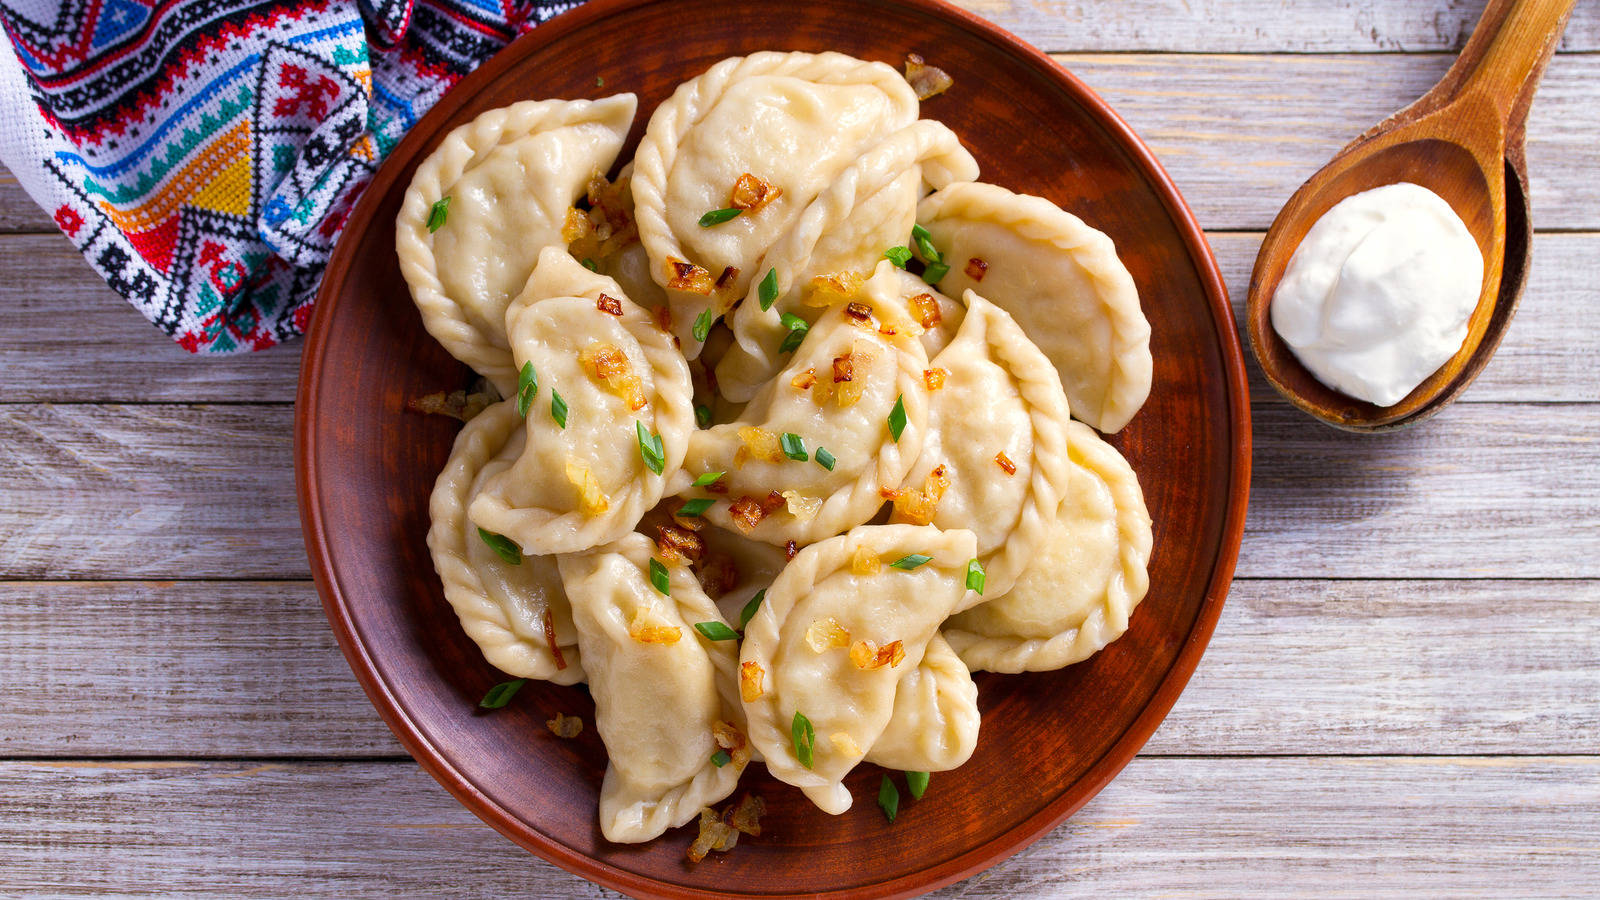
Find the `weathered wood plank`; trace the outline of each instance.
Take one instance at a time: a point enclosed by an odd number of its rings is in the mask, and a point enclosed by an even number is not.
[[[1600,745],[1600,606],[1600,581],[1330,582],[1237,581],[1198,673],[1144,752],[1151,755],[1583,753]],[[304,582],[70,583],[0,583],[0,666],[28,676],[0,684],[0,757],[353,757],[404,755],[363,695],[334,643],[313,586]]]
[[[1055,57],[1103,96],[1131,125],[1159,157],[1206,229],[1265,229],[1294,190],[1356,135],[1422,94],[1446,71],[1452,59],[1449,55],[1226,56],[1121,54],[1074,54]],[[1600,209],[1592,173],[1600,170],[1600,117],[1595,114],[1593,85],[1600,81],[1600,55],[1562,55],[1552,61],[1532,109],[1528,134],[1528,158],[1534,225],[1546,229],[1594,229],[1600,226]]]
[[[1369,896],[1395,893],[1490,894],[1512,885],[1520,896],[1588,896],[1600,875],[1600,849],[1593,840],[1594,811],[1600,803],[1600,757],[1175,759],[1137,759],[1085,809],[1024,853],[932,896],[948,898],[1115,896],[1186,893],[1208,896]],[[0,891],[181,897],[310,895],[352,897],[451,894],[599,898],[617,897],[536,859],[481,824],[411,763],[6,763],[0,769]],[[795,793],[770,802],[805,802]],[[687,834],[662,838],[687,843]]]
[[[956,4],[988,18],[1045,50],[1058,51],[1292,52],[1381,52],[1458,51],[1484,7],[1480,0],[1449,0],[1424,4],[1399,0],[1122,0],[1110,3],[1076,0],[955,0]],[[1567,51],[1600,49],[1600,12],[1591,4],[1579,4],[1573,13],[1560,48]]]
[[[306,577],[307,569],[296,508],[291,457],[292,411],[289,407],[145,406],[60,406],[45,404],[0,406],[0,495],[0,565],[5,577],[44,578],[99,577]]]
[[[183,401],[187,402],[246,401],[289,402],[293,399],[299,368],[299,342],[258,353],[221,357],[189,354],[152,326],[135,309],[112,291],[62,235],[0,235],[0,308],[6,310],[6,327],[0,330],[0,395],[7,401]]]
[[[1600,405],[1546,405],[1456,404],[1423,425],[1396,433],[1360,436],[1330,429],[1279,401],[1254,407],[1255,454],[1250,506],[1237,574],[1253,577],[1316,578],[1364,578],[1600,577]]]
[[[1324,427],[1278,401],[1256,407],[1253,491],[1239,575],[1258,577],[1403,578],[1600,577],[1600,404],[1457,404],[1421,427],[1388,436],[1351,435]],[[208,578],[304,578],[308,572],[301,544],[290,461],[292,410],[283,406],[220,407],[84,405],[0,406],[0,486],[9,500],[0,510],[0,578]]]
[[[29,232],[55,232],[55,226],[51,218],[33,202],[17,181],[15,175],[0,163],[0,233]]]
[[[102,283],[62,237],[0,235],[0,308],[8,310],[7,328],[0,330],[0,395],[8,402],[57,401],[88,402],[170,401],[191,402],[292,402],[300,365],[299,342],[264,352],[221,359],[190,355],[166,340]],[[1600,292],[1600,233],[1541,233],[1535,239],[1532,274],[1521,309],[1493,362],[1462,402],[1581,402],[1600,399]],[[1209,235],[1240,321],[1261,233],[1213,233]],[[1254,400],[1275,399],[1246,352]]]
[[[1600,402],[1600,323],[1600,233],[1542,233],[1535,236],[1530,276],[1521,305],[1495,357],[1459,402]],[[1265,380],[1248,345],[1244,312],[1251,274],[1262,233],[1212,233],[1208,236],[1228,287],[1245,355],[1253,402],[1278,401],[1278,395]]]

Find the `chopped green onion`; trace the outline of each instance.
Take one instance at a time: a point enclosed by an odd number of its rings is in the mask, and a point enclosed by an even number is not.
[[[907,417],[903,401],[903,395],[897,396],[897,400],[888,417],[887,421],[893,439],[897,444],[907,423]]]
[[[930,285],[937,285],[949,271],[949,265],[941,262],[927,264],[922,276],[923,280]]]
[[[660,560],[652,557],[648,563],[650,581],[655,589],[663,595],[670,596],[670,580],[668,570]]]
[[[740,628],[743,629],[747,627],[749,621],[756,614],[764,599],[766,589],[762,589],[755,594],[745,605],[741,610],[740,617]]]
[[[978,559],[974,558],[969,561],[966,574],[966,588],[972,590],[982,596],[986,581],[986,573]]]
[[[927,555],[916,553],[912,553],[905,556],[890,564],[892,567],[907,571],[913,570],[931,561],[932,557]]]
[[[803,319],[790,313],[783,313],[780,320],[789,331],[779,349],[780,354],[790,352],[799,347],[809,329],[809,324]]]
[[[813,768],[813,753],[815,741],[814,727],[808,718],[796,710],[791,726],[792,747],[799,762],[808,769]]]
[[[519,678],[514,680],[500,683],[493,686],[480,701],[479,706],[486,709],[498,709],[504,707],[528,680],[524,678]]]
[[[569,408],[566,402],[552,386],[551,414],[554,421],[563,429],[567,426]]]
[[[597,76],[595,80],[596,87],[604,87],[605,81],[603,77]]]
[[[434,233],[446,223],[451,198],[446,196],[432,204],[426,223],[427,228],[430,233]]]
[[[730,641],[739,639],[738,633],[721,621],[707,621],[694,624],[694,628],[707,639],[713,641]]]
[[[710,498],[695,498],[687,501],[679,508],[676,514],[686,518],[702,516],[713,504],[714,500]]]
[[[584,267],[594,272],[598,272],[598,266],[594,259],[585,257],[581,262]]]
[[[769,310],[777,298],[779,291],[778,279],[775,268],[771,268],[760,283],[758,291],[759,292],[760,308],[764,311]]]
[[[729,221],[741,214],[743,210],[738,208],[724,208],[710,211],[702,215],[698,221],[700,227],[709,227]]]
[[[814,455],[815,462],[827,470],[833,471],[836,464],[836,459],[834,455],[824,447],[818,447]]]
[[[650,432],[641,421],[636,421],[637,438],[640,454],[646,465],[651,471],[658,475],[662,474],[664,470],[664,449],[661,437]]]
[[[889,248],[885,253],[884,257],[889,260],[898,268],[905,269],[912,256],[911,250],[907,247],[902,245]]]
[[[926,263],[933,264],[942,263],[942,255],[932,243],[930,234],[922,225],[913,225],[912,236],[920,254]]]
[[[694,487],[704,487],[715,483],[727,474],[723,471],[701,473],[692,483]]]
[[[698,428],[707,428],[711,425],[712,417],[712,410],[708,407],[704,405],[696,404],[694,408],[695,417]]]
[[[692,329],[692,335],[696,341],[704,342],[707,338],[714,320],[710,309],[706,309],[699,314],[694,323]]]
[[[905,775],[909,791],[914,799],[921,799],[928,787],[930,775],[925,771],[906,771]]]
[[[526,418],[532,402],[538,391],[538,384],[537,375],[532,362],[528,361],[521,369],[519,373],[517,400],[517,409],[520,417]]]
[[[780,445],[785,456],[794,461],[806,461],[810,458],[802,438],[797,434],[785,432],[780,436]]]
[[[719,768],[724,767],[731,761],[731,757],[726,750],[719,748],[711,755],[710,760],[715,767]]]
[[[491,532],[479,526],[478,531],[481,539],[487,545],[509,565],[520,565],[522,561],[522,553],[519,545],[505,536]]]
[[[899,799],[899,791],[886,773],[881,780],[877,801],[890,823],[894,822],[898,813]]]

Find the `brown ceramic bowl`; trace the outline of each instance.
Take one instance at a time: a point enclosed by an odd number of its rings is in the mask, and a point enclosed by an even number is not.
[[[970,14],[930,0],[815,0],[783,9],[728,0],[597,0],[522,37],[451,91],[399,144],[355,209],[329,265],[305,350],[296,421],[297,484],[311,565],[339,642],[370,699],[418,762],[478,816],[532,852],[598,883],[639,896],[908,896],[961,879],[1017,852],[1076,812],[1132,758],[1168,711],[1195,667],[1218,616],[1236,562],[1248,491],[1250,426],[1240,347],[1215,261],[1188,208],[1146,147],[1100,98],[1043,54]],[[762,49],[835,50],[895,64],[914,51],[954,74],[956,87],[923,109],[960,133],[982,166],[984,180],[1048,197],[1111,235],[1135,278],[1153,329],[1154,390],[1133,424],[1111,439],[1139,474],[1155,524],[1150,589],[1125,636],[1089,661],[1057,672],[1016,676],[978,675],[983,724],[977,753],[961,770],[934,775],[929,792],[888,824],[874,802],[880,772],[864,765],[847,782],[859,800],[848,814],[832,818],[755,766],[744,784],[769,802],[762,835],[695,866],[684,859],[692,826],[638,847],[608,844],[596,826],[596,801],[606,756],[592,726],[573,742],[554,739],[543,723],[558,710],[594,721],[586,691],[531,682],[506,709],[483,715],[475,704],[503,676],[487,665],[446,604],[425,545],[429,493],[459,426],[452,420],[407,411],[409,399],[466,385],[470,374],[425,333],[396,264],[393,221],[415,166],[449,130],[487,109],[530,98],[580,98],[633,90],[641,98],[635,141],[652,109],[680,83],[722,58]]]

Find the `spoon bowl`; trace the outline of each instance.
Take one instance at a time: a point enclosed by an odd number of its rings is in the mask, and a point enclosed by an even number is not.
[[[1392,430],[1422,421],[1447,405],[1469,385],[1492,356],[1517,305],[1525,282],[1532,235],[1523,149],[1526,116],[1537,82],[1576,0],[1491,0],[1462,54],[1440,83],[1418,100],[1353,141],[1299,189],[1280,212],[1262,242],[1247,298],[1248,331],[1253,348],[1267,381],[1294,405],[1328,424],[1351,431]],[[1300,361],[1270,323],[1270,303],[1291,258],[1310,228],[1337,203],[1354,194],[1399,182],[1412,182],[1435,192],[1451,206],[1477,242],[1484,259],[1484,275],[1465,341],[1453,356],[1398,403],[1384,408],[1349,396],[1322,383]]]

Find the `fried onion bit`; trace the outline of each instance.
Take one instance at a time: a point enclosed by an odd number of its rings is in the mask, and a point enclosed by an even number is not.
[[[852,642],[849,649],[850,660],[858,669],[871,671],[885,666],[896,667],[903,661],[905,656],[902,641],[897,640],[881,647],[868,638]]]
[[[582,718],[578,716],[567,716],[557,711],[555,718],[547,720],[546,725],[555,736],[565,739],[571,739],[576,737],[582,732],[584,725]]]
[[[782,189],[759,177],[747,172],[740,175],[730,193],[729,206],[753,213],[757,212],[783,194]]]
[[[716,283],[709,271],[699,266],[670,257],[667,261],[667,272],[669,279],[667,286],[670,289],[710,296]]]
[[[953,86],[953,78],[943,70],[927,64],[919,54],[907,54],[905,61],[905,76],[920,101],[925,101],[946,91]]]

